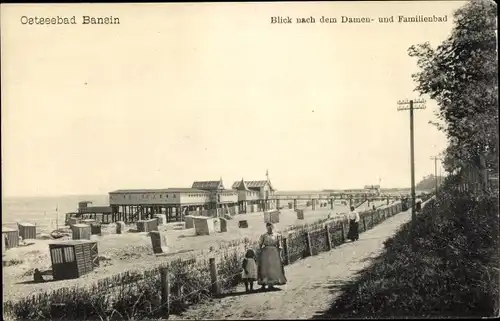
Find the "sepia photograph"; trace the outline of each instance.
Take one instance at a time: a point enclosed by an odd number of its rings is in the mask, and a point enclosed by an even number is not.
[[[6,4],[0,4],[1,62],[2,250],[3,320],[202,320],[450,318],[498,318],[500,281],[498,174],[499,168],[497,3],[491,0],[409,1],[352,1]]]

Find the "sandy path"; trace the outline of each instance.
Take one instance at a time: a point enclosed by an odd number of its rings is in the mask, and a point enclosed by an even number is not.
[[[388,219],[367,232],[361,234],[359,241],[352,243],[346,243],[328,252],[324,252],[316,256],[310,257],[285,267],[288,282],[280,291],[250,294],[243,294],[244,287],[239,287],[236,292],[224,298],[201,304],[192,308],[181,316],[170,316],[174,319],[308,319],[328,309],[333,301],[340,293],[333,293],[332,288],[353,278],[356,273],[369,265],[372,257],[376,256],[383,250],[383,242],[397,231],[400,226],[411,219],[409,212],[402,212]]]

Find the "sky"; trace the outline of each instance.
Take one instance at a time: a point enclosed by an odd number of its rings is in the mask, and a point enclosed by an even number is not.
[[[419,98],[410,74],[417,71],[416,60],[407,55],[407,47],[428,41],[435,47],[448,36],[453,24],[452,12],[463,5],[463,1],[375,2],[146,4],[116,4],[2,5],[1,15],[2,77],[2,188],[4,197],[79,194],[104,194],[116,189],[190,187],[193,181],[223,179],[227,188],[236,180],[263,180],[268,169],[271,181],[277,190],[308,190],[356,188],[379,183],[384,187],[409,187],[410,183],[409,112],[397,110],[397,99]],[[434,173],[434,162],[429,158],[446,148],[445,135],[427,122],[435,119],[436,102],[427,99],[427,109],[415,111],[415,175],[417,183],[423,176]],[[341,18],[343,16],[373,18],[406,15],[447,16],[447,23],[415,23],[319,24],[320,16]],[[76,16],[79,25],[22,25],[21,16],[58,16]],[[119,17],[120,25],[81,25],[82,15]],[[316,17],[316,24],[270,24],[271,16]]]

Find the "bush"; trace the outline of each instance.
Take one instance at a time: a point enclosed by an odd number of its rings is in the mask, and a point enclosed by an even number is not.
[[[23,263],[24,263],[24,261],[20,259],[14,258],[13,259],[5,260],[3,260],[3,267],[7,267],[12,266],[19,265]]]

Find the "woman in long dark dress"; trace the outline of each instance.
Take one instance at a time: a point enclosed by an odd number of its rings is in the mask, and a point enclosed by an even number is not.
[[[349,239],[352,241],[355,241],[359,239],[359,224],[360,218],[359,214],[355,209],[355,208],[351,206],[349,216],[349,231],[347,237]]]
[[[280,254],[281,242],[281,238],[279,234],[274,231],[274,227],[272,223],[266,223],[267,232],[260,237],[259,244],[260,251],[259,255],[258,272],[258,284],[262,286],[263,291],[267,285],[269,289],[273,289],[275,285],[282,285],[286,284],[287,280],[285,276],[283,263],[282,263]]]

